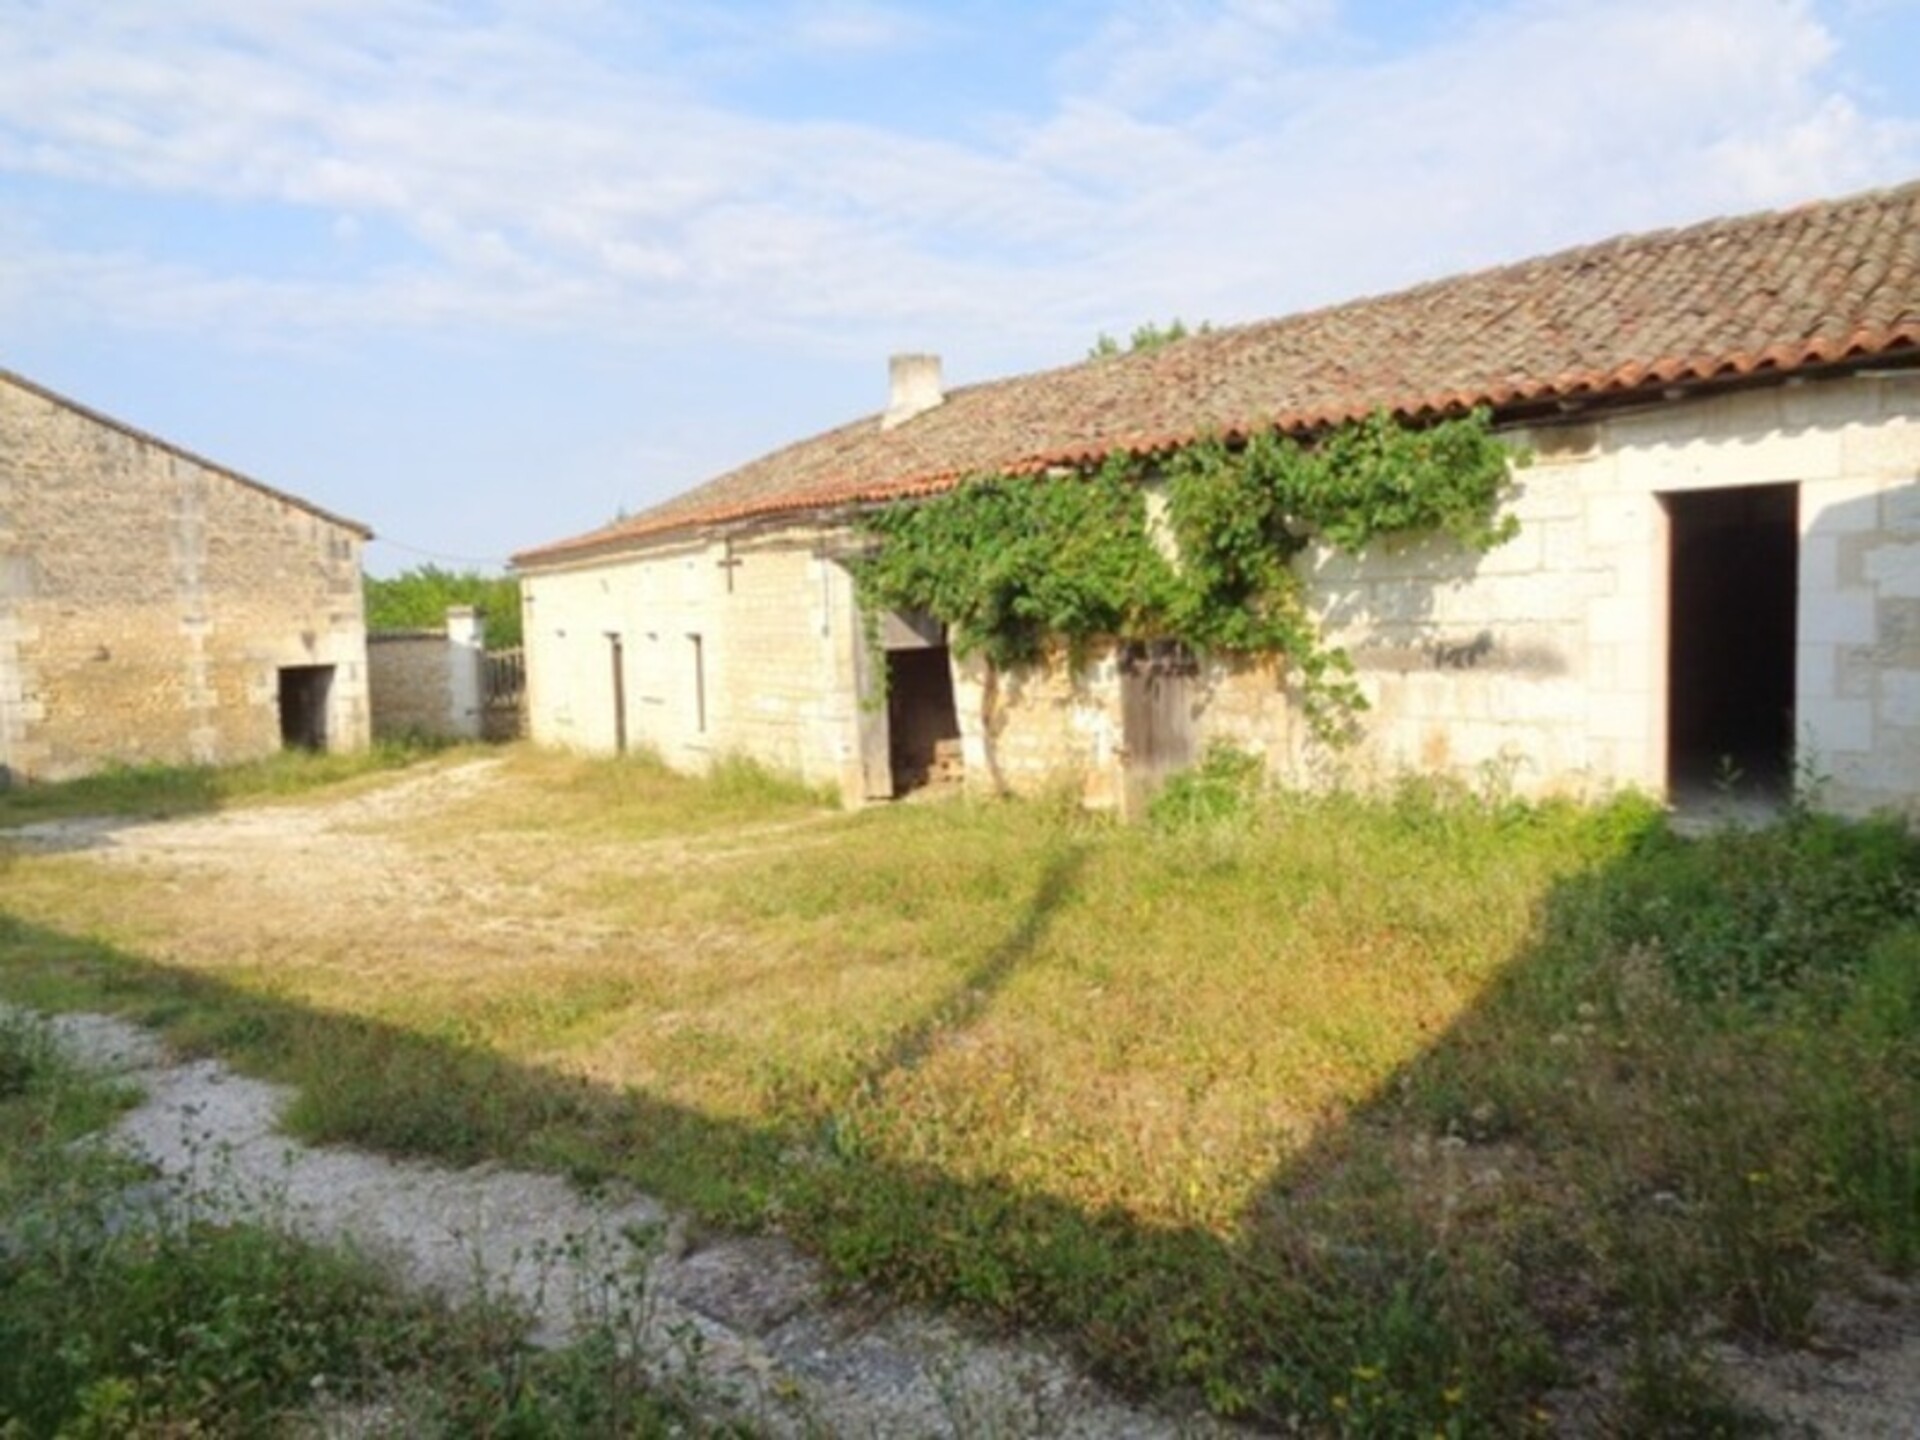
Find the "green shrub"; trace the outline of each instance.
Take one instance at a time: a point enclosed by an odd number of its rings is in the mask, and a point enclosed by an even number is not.
[[[1642,844],[1597,880],[1607,935],[1617,950],[1646,947],[1658,954],[1683,992],[1694,998],[1763,998],[1812,975],[1848,973],[1859,967],[1880,935],[1920,919],[1920,851],[1903,827],[1888,821],[1854,822],[1799,812],[1778,825],[1754,830],[1727,828],[1694,840],[1663,833]]]
[[[1225,743],[1211,743],[1199,764],[1170,778],[1150,804],[1149,819],[1155,826],[1173,829],[1216,823],[1240,818],[1250,813],[1259,797],[1264,779],[1264,763],[1259,756]]]

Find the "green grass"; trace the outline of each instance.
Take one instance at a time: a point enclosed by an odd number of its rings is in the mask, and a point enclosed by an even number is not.
[[[445,748],[381,742],[363,751],[319,754],[298,750],[283,751],[256,762],[224,767],[196,765],[113,765],[91,775],[63,782],[0,786],[0,829],[42,821],[88,816],[122,816],[164,818],[219,809],[236,801],[297,795],[338,784],[345,780],[407,767]]]
[[[0,926],[0,988],[51,1003],[120,1006],[302,1086],[294,1121],[311,1134],[464,1162],[490,1156],[636,1180],[715,1224],[790,1232],[848,1282],[1064,1335],[1104,1374],[1137,1393],[1189,1396],[1257,1423],[1380,1435],[1550,1431],[1561,1417],[1541,1407],[1574,1348],[1618,1355],[1609,1421],[1624,1431],[1737,1426],[1701,1346],[1715,1332],[1791,1344],[1809,1335],[1813,1298],[1865,1264],[1911,1269],[1920,1251],[1920,858],[1900,829],[1795,815],[1777,830],[1674,840],[1645,803],[1531,806],[1412,784],[1384,798],[1257,796],[1225,758],[1140,828],[1031,804],[906,806],[834,816],[808,794],[755,772],[690,783],[645,760],[590,762],[517,752],[491,787],[380,833],[411,848],[407,875],[492,884],[528,927],[503,932],[334,876],[311,908],[262,907],[247,883],[126,876],[105,896],[84,858],[23,857],[9,877],[10,922]],[[351,913],[326,902],[353,883]]]

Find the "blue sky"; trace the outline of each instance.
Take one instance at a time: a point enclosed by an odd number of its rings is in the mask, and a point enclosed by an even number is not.
[[[492,562],[655,502],[779,445],[883,407],[889,352],[938,351],[954,384],[1067,362],[1146,319],[1227,322],[1270,316],[1611,235],[1920,179],[1920,0],[1170,0],[1156,4],[756,0],[728,5],[567,0],[0,0],[0,365],[376,528],[369,569]]]

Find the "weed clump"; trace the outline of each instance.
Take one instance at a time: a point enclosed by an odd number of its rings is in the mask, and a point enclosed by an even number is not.
[[[1232,745],[1217,743],[1210,745],[1199,764],[1172,777],[1150,803],[1149,820],[1157,827],[1173,830],[1240,820],[1250,815],[1259,800],[1264,783],[1264,765],[1260,757]]]

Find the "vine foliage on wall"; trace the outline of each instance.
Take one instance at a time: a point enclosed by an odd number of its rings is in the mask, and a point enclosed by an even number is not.
[[[1332,430],[1310,446],[1270,431],[1234,444],[1208,437],[1156,458],[1114,454],[1098,465],[1040,476],[985,475],[936,496],[894,502],[864,517],[871,545],[852,566],[861,607],[872,623],[889,610],[924,610],[945,623],[956,654],[982,656],[997,669],[1034,663],[1058,643],[1077,657],[1095,640],[1175,638],[1199,651],[1232,656],[1276,655],[1291,666],[1314,724],[1327,731],[1362,705],[1346,655],[1325,642],[1308,608],[1303,579],[1292,561],[1315,541],[1357,555],[1384,538],[1442,534],[1482,553],[1516,534],[1518,522],[1500,512],[1513,465],[1527,459],[1495,438],[1486,410],[1420,428],[1406,427],[1382,412]],[[1164,515],[1150,514],[1153,493],[1165,494]]]

